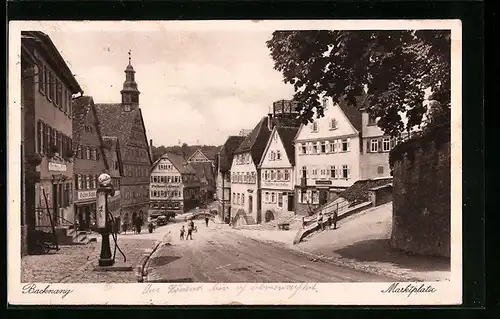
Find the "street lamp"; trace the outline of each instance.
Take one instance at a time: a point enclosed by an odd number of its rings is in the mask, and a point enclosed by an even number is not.
[[[98,176],[99,185],[96,196],[96,203],[97,211],[96,216],[97,222],[97,226],[102,237],[100,258],[98,262],[99,266],[114,266],[114,261],[111,252],[109,236],[111,232],[111,223],[108,217],[108,196],[114,196],[115,191],[113,186],[111,183],[111,179],[110,175],[104,173]]]

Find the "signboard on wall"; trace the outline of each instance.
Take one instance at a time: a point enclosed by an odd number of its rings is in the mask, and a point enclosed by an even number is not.
[[[48,169],[49,171],[66,172],[67,168],[65,164],[58,163],[54,162],[49,162],[48,165]]]
[[[262,183],[262,187],[275,187],[291,189],[291,182],[269,182],[263,181]]]
[[[332,185],[332,181],[330,180],[316,180],[315,183],[317,185]]]
[[[77,194],[77,199],[80,200],[88,199],[92,199],[96,197],[96,190],[89,190],[87,191],[79,191]]]

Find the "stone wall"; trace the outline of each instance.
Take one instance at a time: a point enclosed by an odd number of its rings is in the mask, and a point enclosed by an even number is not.
[[[450,257],[450,209],[451,191],[450,160],[451,156],[449,127],[440,127],[440,128],[398,145],[391,153],[391,164],[393,171],[393,221],[391,243],[393,247],[412,253]]]

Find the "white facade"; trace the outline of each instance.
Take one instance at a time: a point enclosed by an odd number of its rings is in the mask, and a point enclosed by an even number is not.
[[[257,203],[258,191],[257,168],[252,159],[250,152],[238,154],[234,156],[231,168],[231,212],[234,217],[241,209],[248,215],[253,217],[254,221],[257,221],[257,214],[258,208]]]
[[[172,209],[178,209],[182,208],[183,194],[183,186],[181,174],[169,160],[165,158],[161,158],[151,172],[150,181],[150,199],[153,204],[159,207],[151,207],[154,208],[160,209],[162,204],[165,205],[167,201],[173,205]]]
[[[276,128],[275,127],[269,139],[262,159],[260,164],[261,196],[261,207],[265,219],[268,211],[272,212],[275,218],[282,213],[294,210],[294,174],[291,162],[287,155],[285,148]]]

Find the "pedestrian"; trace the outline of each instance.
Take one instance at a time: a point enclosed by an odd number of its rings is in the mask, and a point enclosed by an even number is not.
[[[208,227],[209,222],[209,218],[207,217],[205,217],[206,228],[207,227]]]
[[[180,230],[180,240],[184,240],[184,237],[185,229],[184,225],[183,225]]]
[[[193,240],[192,235],[192,234],[194,227],[194,223],[191,219],[191,221],[188,225],[186,240],[189,238],[189,239]]]
[[[333,221],[334,229],[337,229],[337,226],[338,214],[337,210],[335,210],[333,216]]]
[[[317,222],[321,230],[324,230],[323,216],[321,212],[319,214],[318,213]]]
[[[329,214],[327,220],[327,227],[330,228],[331,228],[332,222],[332,218],[331,214]]]

